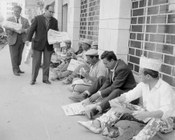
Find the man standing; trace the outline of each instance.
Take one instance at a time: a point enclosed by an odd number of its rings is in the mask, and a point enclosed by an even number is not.
[[[85,91],[81,94],[74,97],[74,100],[82,100],[88,97],[89,97],[89,101],[93,103],[94,102],[98,99],[101,98],[103,99],[101,103],[101,104],[90,110],[87,110],[86,112],[87,116],[91,119],[98,113],[102,113],[103,112],[110,107],[109,102],[110,100],[115,98],[119,96],[123,93],[132,89],[136,86],[136,83],[133,75],[132,72],[126,64],[125,62],[120,59],[117,59],[117,58],[113,51],[106,51],[101,55],[101,59],[102,59],[104,64],[109,70],[109,74],[108,78],[101,76],[103,77],[99,77],[97,81],[93,83],[93,84],[89,89]]]
[[[31,85],[34,85],[36,81],[40,67],[41,63],[41,58],[43,52],[43,83],[50,84],[52,83],[49,80],[49,68],[50,64],[51,56],[53,52],[53,45],[50,45],[48,44],[47,33],[49,29],[58,30],[58,24],[57,20],[53,17],[54,11],[54,7],[51,5],[47,5],[45,9],[45,13],[41,15],[35,17],[35,18],[31,26],[28,36],[28,41],[31,41],[34,34],[35,32],[35,35],[33,41],[33,53],[32,70],[32,74]]]
[[[23,9],[19,6],[14,6],[13,8],[14,16],[7,19],[9,21],[18,23],[22,24],[22,29],[21,29],[17,31],[14,29],[10,28],[6,28],[6,32],[8,37],[8,41],[10,53],[12,65],[14,75],[19,76],[20,76],[21,73],[25,73],[22,71],[21,71],[20,67],[19,67],[21,63],[22,57],[22,53],[24,48],[24,44],[26,40],[28,28],[29,28],[29,24],[28,20],[20,15],[22,10]]]

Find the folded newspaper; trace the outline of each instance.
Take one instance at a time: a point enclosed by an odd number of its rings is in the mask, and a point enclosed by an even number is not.
[[[51,29],[49,29],[48,34],[48,40],[49,44],[55,44],[57,42],[62,42],[66,40],[70,40],[70,39],[67,32],[61,32]]]
[[[22,29],[22,24],[10,21],[4,21],[3,26],[5,28],[15,29],[17,31]]]
[[[72,58],[68,66],[67,70],[72,71],[73,71],[80,65],[85,64],[83,62],[73,59]]]
[[[62,106],[63,111],[64,109],[65,115],[69,116],[76,115],[83,115],[85,113],[85,109],[81,102],[79,103],[74,103]]]

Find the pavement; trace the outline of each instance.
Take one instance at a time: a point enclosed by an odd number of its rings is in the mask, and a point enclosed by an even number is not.
[[[84,116],[66,116],[60,106],[72,103],[68,97],[71,96],[71,92],[67,88],[69,87],[64,85],[58,81],[54,82],[50,85],[42,84],[42,71],[40,71],[37,81],[36,85],[30,85],[31,69],[31,64],[27,65],[22,62],[21,67],[22,70],[25,71],[25,74],[18,76],[14,76],[12,72],[9,50],[8,46],[6,46],[0,50],[0,140],[83,140],[101,140],[105,138],[100,135],[94,134],[90,132],[78,124],[77,121],[84,121],[89,120]]]

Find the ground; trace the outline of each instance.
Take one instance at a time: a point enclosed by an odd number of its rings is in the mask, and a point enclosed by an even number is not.
[[[81,120],[87,120],[86,116],[65,116],[61,106],[67,104],[72,103],[68,98],[72,94],[67,90],[68,86],[63,86],[61,82],[54,82],[50,85],[43,84],[41,76],[42,74],[42,70],[37,80],[37,84],[32,86],[28,83],[30,83],[31,69],[31,65],[26,65],[23,61],[20,68],[26,73],[18,77],[13,75],[11,65],[8,46],[6,46],[0,50],[0,139],[3,140],[83,140],[100,140],[105,139],[100,135],[93,134],[78,124],[77,121]]]

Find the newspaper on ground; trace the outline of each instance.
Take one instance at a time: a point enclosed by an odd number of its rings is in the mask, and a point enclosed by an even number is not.
[[[10,21],[4,21],[3,26],[4,28],[15,29],[17,31],[21,30],[22,28],[22,24],[20,23],[18,23]]]
[[[64,111],[66,116],[81,115],[83,115],[85,113],[85,109],[81,102],[79,103],[74,103],[62,106],[62,108]]]
[[[58,42],[62,42],[66,40],[70,40],[70,39],[67,32],[62,32],[51,29],[49,29],[48,34],[48,40],[49,44],[54,44]]]
[[[72,58],[68,66],[67,70],[72,71],[73,71],[80,65],[85,64],[83,62],[73,59]]]

